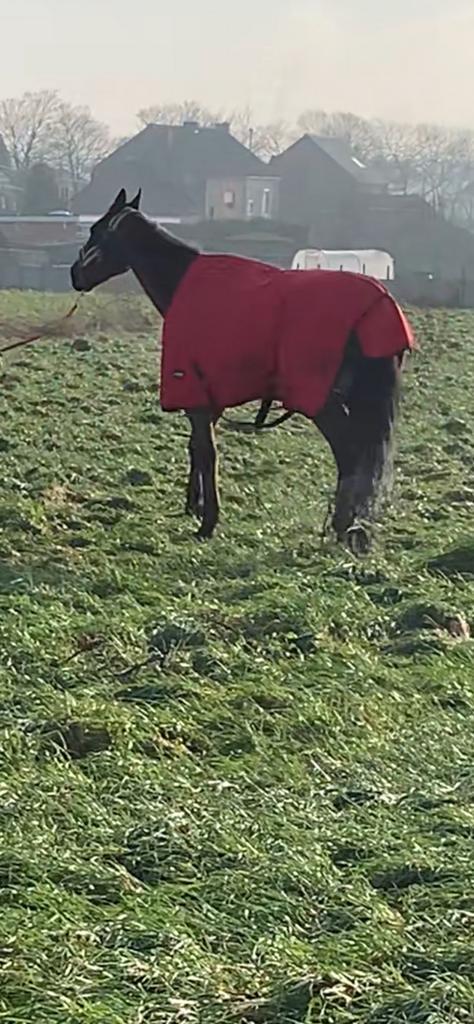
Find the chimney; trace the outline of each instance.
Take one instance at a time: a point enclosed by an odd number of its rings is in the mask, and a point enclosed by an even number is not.
[[[219,131],[225,134],[229,134],[231,125],[229,121],[224,121],[222,122],[216,122],[214,125],[215,130]]]
[[[199,130],[200,125],[198,121],[194,120],[185,120],[183,123],[183,127],[184,127],[190,130]]]

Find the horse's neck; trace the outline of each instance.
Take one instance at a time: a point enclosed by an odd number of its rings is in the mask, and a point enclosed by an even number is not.
[[[140,215],[126,217],[119,228],[119,237],[127,256],[127,262],[150,299],[162,316],[166,315],[174,294],[188,268],[197,256],[196,252],[159,233]]]

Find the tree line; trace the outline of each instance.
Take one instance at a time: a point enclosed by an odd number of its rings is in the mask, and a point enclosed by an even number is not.
[[[229,121],[233,135],[266,161],[306,133],[335,136],[344,139],[362,162],[377,169],[391,187],[402,193],[417,192],[448,218],[474,227],[474,132],[449,128],[434,124],[412,124],[366,119],[350,112],[329,113],[317,108],[309,108],[292,124],[281,120],[270,123],[260,123],[249,108],[227,112],[209,109],[194,100],[170,104],[154,104],[137,112],[138,127],[151,123],[181,124],[186,120],[195,120],[205,127],[220,121]],[[72,191],[78,189],[88,178],[95,164],[109,153],[118,143],[106,125],[94,118],[88,108],[67,103],[55,91],[42,91],[0,101],[0,133],[10,157],[12,172],[24,187],[24,203],[30,206],[36,202],[35,191],[53,193],[58,174],[67,175]]]
[[[88,177],[94,165],[111,150],[113,143],[108,127],[95,119],[88,108],[67,103],[54,91],[41,91],[36,93],[26,92],[22,96],[0,100],[0,135],[9,158],[10,166],[9,170],[15,184],[20,186],[23,193],[22,212],[35,213],[44,212],[43,207],[54,208],[60,201],[59,183],[62,175],[66,176],[72,192],[78,189]]]

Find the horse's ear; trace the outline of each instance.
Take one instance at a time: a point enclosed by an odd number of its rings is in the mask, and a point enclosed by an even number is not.
[[[122,188],[117,195],[115,199],[110,208],[109,213],[114,214],[118,212],[127,205],[126,191]]]
[[[137,193],[136,195],[129,203],[130,208],[134,209],[138,211],[140,207],[141,196],[142,194],[142,189],[140,188]]]

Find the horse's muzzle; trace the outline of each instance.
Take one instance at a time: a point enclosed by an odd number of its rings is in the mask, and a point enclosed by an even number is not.
[[[72,265],[70,274],[72,286],[77,292],[84,292],[90,290],[85,279],[82,268],[81,263],[78,261]]]

